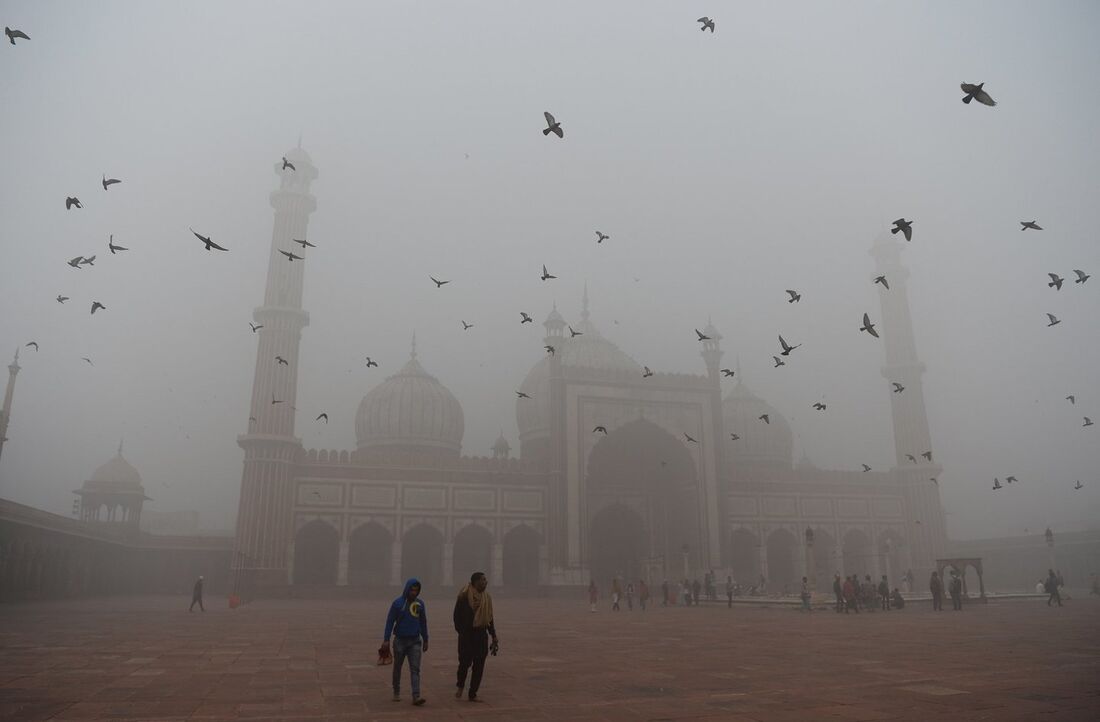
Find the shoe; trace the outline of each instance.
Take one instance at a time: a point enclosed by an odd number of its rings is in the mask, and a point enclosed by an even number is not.
[[[476,693],[470,693],[468,696],[468,700],[471,702],[480,702],[483,701],[479,699]]]
[[[426,703],[426,698],[420,697],[416,697],[412,702],[412,706],[421,706]]]

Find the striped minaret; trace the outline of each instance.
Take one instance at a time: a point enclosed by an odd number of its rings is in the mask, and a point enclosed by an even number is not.
[[[286,159],[294,168],[285,167],[282,159],[274,165],[281,186],[271,193],[270,201],[275,212],[264,302],[253,314],[255,323],[261,327],[257,332],[258,346],[247,433],[237,438],[245,454],[240,494],[233,565],[238,580],[253,589],[285,586],[289,581],[289,545],[291,541],[292,465],[302,443],[293,435],[301,332],[309,322],[308,314],[302,309],[303,273],[309,249],[293,241],[308,240],[308,219],[317,206],[309,185],[319,175],[308,154],[299,147],[286,152]],[[279,251],[292,252],[303,260],[290,260]]]

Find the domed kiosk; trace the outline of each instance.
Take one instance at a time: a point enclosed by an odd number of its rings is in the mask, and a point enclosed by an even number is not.
[[[137,528],[144,500],[152,500],[145,495],[140,474],[122,455],[121,441],[116,456],[97,468],[91,477],[83,483],[82,488],[73,492],[81,498],[80,517],[82,521],[125,524]]]

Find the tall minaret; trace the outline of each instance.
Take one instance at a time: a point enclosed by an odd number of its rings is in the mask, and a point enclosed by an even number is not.
[[[9,372],[9,377],[6,388],[2,411],[0,411],[0,453],[6,440],[7,440],[7,432],[10,418],[12,401],[16,376],[21,368],[18,364],[19,349],[17,347],[13,362],[8,366]]]
[[[307,230],[309,217],[316,207],[315,197],[310,194],[310,184],[319,175],[308,154],[299,147],[286,152],[286,158],[296,169],[284,168],[281,160],[273,166],[280,179],[280,188],[270,194],[270,202],[275,211],[264,304],[254,310],[255,323],[259,325],[258,346],[247,433],[237,438],[245,452],[236,531],[236,546],[232,567],[248,574],[243,582],[260,587],[277,587],[289,584],[289,546],[291,541],[292,467],[296,453],[301,449],[300,440],[293,436],[301,331],[310,321],[302,306],[304,260],[289,260],[278,251],[290,251],[307,258],[309,249],[293,242],[294,238],[309,241]]]
[[[901,481],[906,508],[910,562],[917,579],[926,579],[935,568],[935,560],[944,556],[946,531],[938,484],[930,480],[938,477],[942,467],[921,455],[933,451],[922,386],[925,365],[918,360],[907,294],[908,271],[901,262],[902,243],[883,233],[874,243],[870,252],[875,261],[876,275],[885,275],[889,290],[878,284],[882,318],[880,327],[885,345],[886,361],[881,372],[889,383],[896,456],[895,472]],[[893,393],[894,381],[905,387],[901,393]],[[917,459],[917,463],[910,461],[907,454]]]

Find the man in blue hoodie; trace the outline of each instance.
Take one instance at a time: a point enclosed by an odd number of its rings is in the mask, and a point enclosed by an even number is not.
[[[418,579],[410,578],[405,584],[403,594],[393,601],[388,613],[384,632],[383,647],[389,649],[391,633],[394,637],[393,650],[393,701],[400,701],[400,686],[401,670],[406,657],[409,661],[413,704],[417,706],[423,705],[426,700],[420,696],[420,666],[422,653],[428,650],[428,630],[425,604],[419,597],[422,587]]]

